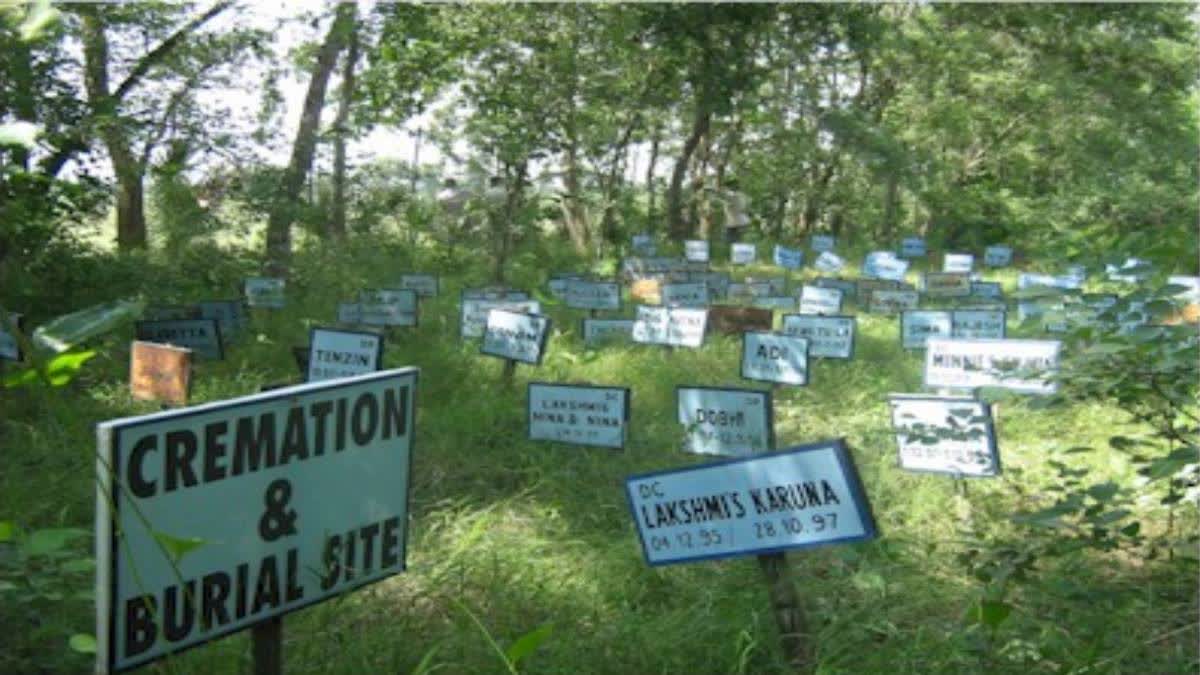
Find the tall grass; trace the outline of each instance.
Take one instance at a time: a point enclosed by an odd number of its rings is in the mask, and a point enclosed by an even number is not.
[[[284,622],[286,671],[293,673],[506,673],[510,666],[496,651],[547,624],[550,636],[518,666],[528,673],[785,673],[765,585],[752,558],[652,568],[643,562],[621,486],[625,475],[700,461],[679,451],[683,431],[675,419],[674,387],[683,384],[765,387],[738,378],[740,339],[712,335],[701,351],[638,346],[584,347],[578,329],[583,313],[546,303],[556,327],[541,367],[520,366],[511,385],[500,381],[501,363],[458,338],[457,299],[461,288],[486,282],[485,261],[470,258],[433,264],[395,246],[374,244],[305,251],[297,257],[286,311],[255,311],[251,329],[233,344],[225,361],[198,363],[192,400],[197,404],[256,392],[264,384],[300,380],[288,347],[305,343],[310,326],[332,323],[336,302],[367,286],[386,286],[407,271],[436,271],[442,275],[442,296],[423,303],[419,328],[393,332],[385,346],[385,366],[421,366],[408,572],[362,591],[288,616]],[[1012,598],[1016,610],[984,654],[980,631],[964,618],[984,588],[958,557],[973,542],[1021,537],[1008,518],[1015,510],[1045,502],[1051,459],[1074,462],[1126,484],[1134,474],[1118,454],[1058,455],[1056,448],[1092,444],[1101,448],[1125,418],[1118,409],[1096,404],[1037,411],[1018,399],[1001,404],[998,424],[1005,475],[972,483],[964,497],[949,478],[898,471],[885,395],[919,390],[921,357],[900,349],[897,320],[860,314],[855,360],[816,362],[809,386],[775,391],[778,447],[836,437],[847,438],[880,527],[878,542],[792,553],[822,673],[1180,673],[1196,669],[1196,578],[1160,561],[1083,551],[1047,562]],[[92,526],[94,424],[155,408],[129,399],[126,385],[130,334],[107,337],[80,379],[61,390],[0,391],[0,520],[17,520],[22,527]],[[632,388],[632,432],[624,452],[531,442],[525,439],[525,384],[531,380],[621,385]],[[89,659],[64,649],[69,634],[91,630],[90,576],[71,576],[60,596],[0,605],[0,672],[84,672]],[[231,297],[251,263],[234,259],[195,275],[203,261],[153,265],[143,292],[152,300],[177,302]],[[243,634],[186,652],[152,667],[163,673],[247,672],[249,641]],[[514,259],[511,284],[540,290],[548,272],[581,268],[555,246],[538,243]],[[1164,510],[1148,503],[1142,515],[1162,527]],[[761,266],[734,274],[771,272]]]

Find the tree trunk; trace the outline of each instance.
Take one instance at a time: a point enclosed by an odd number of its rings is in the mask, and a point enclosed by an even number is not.
[[[894,235],[896,228],[896,217],[898,198],[898,179],[895,170],[888,172],[885,196],[883,226],[883,230],[882,234],[884,239],[890,238]]]
[[[586,211],[582,201],[578,149],[573,141],[567,147],[564,159],[565,163],[563,204],[564,222],[568,235],[575,251],[581,255],[586,255],[588,248],[588,225]]]
[[[667,195],[668,219],[669,234],[673,240],[680,241],[686,239],[691,232],[691,224],[684,221],[683,213],[682,186],[693,155],[700,141],[707,133],[710,126],[712,113],[707,98],[707,91],[700,91],[696,98],[696,109],[691,131],[675,164]]]
[[[706,134],[703,139],[699,159],[695,164],[691,184],[691,199],[689,205],[689,222],[698,225],[698,238],[706,240],[710,238],[712,221],[710,193],[705,189],[708,178],[708,171],[711,155],[711,134]]]
[[[289,164],[284,173],[282,184],[276,193],[268,220],[267,241],[268,271],[274,274],[286,275],[291,255],[291,226],[295,219],[296,209],[307,175],[311,168],[317,140],[317,133],[329,79],[354,17],[354,3],[345,3],[338,6],[337,12],[318,54],[316,65],[309,84]]]
[[[648,224],[647,231],[652,233],[655,229],[656,185],[654,178],[657,163],[662,132],[661,126],[656,124],[653,132],[650,155],[646,175],[646,187],[648,194],[648,207],[647,212]]]
[[[347,196],[346,191],[346,140],[349,133],[349,118],[355,87],[355,71],[358,58],[358,39],[354,3],[349,3],[350,7],[348,20],[347,51],[344,61],[339,105],[334,125],[334,144],[333,207],[326,233],[329,238],[344,239],[346,235]]]

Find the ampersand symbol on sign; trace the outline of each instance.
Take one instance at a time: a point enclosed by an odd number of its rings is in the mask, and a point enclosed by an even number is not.
[[[285,535],[291,535],[296,533],[295,522],[298,516],[294,510],[286,508],[290,499],[292,491],[290,482],[284,479],[279,479],[269,485],[264,495],[265,511],[259,522],[259,533],[264,541],[271,542]]]

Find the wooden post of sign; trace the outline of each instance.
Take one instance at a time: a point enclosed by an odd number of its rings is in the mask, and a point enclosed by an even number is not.
[[[253,670],[255,675],[282,675],[282,617],[277,616],[254,625],[251,633],[253,657]]]
[[[513,380],[518,361],[506,358],[500,381],[505,384],[510,384]]]
[[[756,556],[759,565],[766,579],[768,592],[780,637],[780,644],[785,657],[796,673],[808,673],[815,670],[815,662],[809,641],[810,634],[807,621],[795,583],[792,570],[783,551],[773,553],[761,554]]]

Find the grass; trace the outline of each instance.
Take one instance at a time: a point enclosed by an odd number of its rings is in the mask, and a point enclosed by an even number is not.
[[[442,296],[423,304],[420,327],[388,337],[385,366],[421,366],[408,572],[351,595],[289,615],[284,622],[287,673],[506,673],[509,669],[496,651],[547,624],[550,636],[520,667],[528,673],[786,673],[761,572],[752,558],[652,568],[643,562],[621,486],[626,475],[705,461],[678,451],[683,431],[675,420],[674,389],[679,384],[766,388],[738,378],[740,339],[715,336],[699,351],[623,345],[587,350],[578,332],[583,313],[547,304],[556,328],[543,365],[519,367],[512,385],[500,382],[501,363],[457,338],[458,290],[485,282],[485,261],[414,262],[410,251],[385,243],[303,253],[297,260],[286,311],[255,311],[252,329],[229,349],[226,361],[197,364],[193,403],[251,394],[264,384],[300,379],[288,347],[305,343],[309,327],[331,323],[337,301],[409,271],[437,271],[443,276]],[[1060,456],[1058,450],[1079,444],[1104,448],[1126,419],[1119,409],[1095,403],[1042,411],[1017,398],[1000,404],[998,427],[1005,474],[999,479],[972,481],[964,497],[949,478],[898,471],[885,396],[920,390],[921,360],[899,346],[897,320],[859,313],[856,359],[816,363],[809,386],[776,391],[776,430],[779,447],[839,437],[847,438],[882,533],[877,542],[791,553],[823,673],[1178,673],[1196,670],[1196,577],[1187,567],[1139,554],[1081,552],[1041,561],[1035,574],[1008,594],[1014,612],[992,639],[964,617],[986,590],[959,557],[967,548],[1021,542],[1027,535],[1008,519],[1019,508],[1047,505],[1054,474],[1047,461],[1056,457],[1128,486],[1135,474],[1123,455],[1110,451]],[[0,391],[0,520],[16,520],[22,528],[92,527],[94,424],[156,408],[130,399],[126,383],[129,333],[100,340],[99,355],[76,382],[59,390]],[[70,634],[92,630],[87,569],[57,577],[62,593],[0,604],[0,672],[85,672],[91,661],[65,649]],[[621,385],[632,387],[632,430],[624,452],[526,441],[524,387],[529,380]],[[203,255],[169,268],[160,265],[115,292],[141,290],[161,302],[233,297],[239,277],[255,272],[248,259],[207,266]],[[150,668],[162,674],[248,672],[249,639],[240,634],[179,655]],[[548,272],[580,268],[552,245],[531,246],[514,260],[512,285],[541,290]],[[1146,528],[1162,531],[1165,508],[1149,503],[1139,512]],[[1196,529],[1195,509],[1187,506],[1177,527]],[[15,568],[10,551],[0,549],[0,570]],[[74,556],[90,558],[90,543],[80,540]],[[772,274],[765,265],[733,273]],[[1007,291],[1015,286],[1013,273],[1001,273]]]

